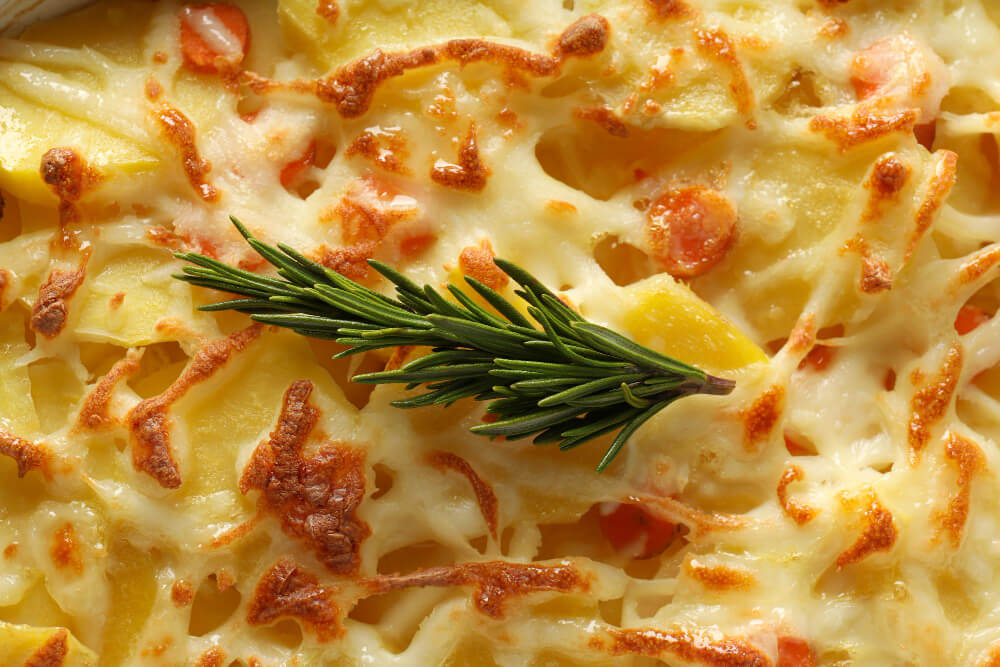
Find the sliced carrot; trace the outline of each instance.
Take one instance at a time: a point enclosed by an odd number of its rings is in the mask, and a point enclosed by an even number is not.
[[[704,274],[725,257],[735,238],[737,214],[729,200],[719,191],[703,186],[692,186],[683,188],[671,188],[659,196],[652,204],[647,213],[646,234],[655,258],[673,277],[690,278]]]
[[[607,502],[599,505],[598,510],[600,524],[604,534],[615,550],[625,555],[638,559],[649,558],[662,552],[674,539],[678,528],[674,523],[660,519],[647,511],[641,505]]]
[[[306,169],[315,163],[317,145],[315,140],[311,141],[303,155],[285,165],[280,172],[280,182],[284,188],[289,189],[296,185]]]
[[[828,367],[834,357],[836,352],[836,348],[820,345],[815,345],[800,363],[799,368],[802,369],[809,367],[816,371],[823,371]]]
[[[179,12],[180,24],[180,43],[185,65],[193,70],[204,73],[217,73],[220,68],[233,67],[240,64],[248,54],[250,39],[250,28],[246,17],[241,9],[233,5],[222,3],[213,3],[186,7]]]
[[[815,452],[802,445],[794,438],[785,433],[784,436],[784,440],[787,451],[794,456],[804,456],[815,455]]]
[[[434,243],[437,239],[436,235],[427,233],[404,237],[399,243],[399,247],[401,254],[405,257],[412,257],[421,254]]]
[[[778,654],[777,667],[815,667],[816,663],[816,659],[812,649],[808,642],[801,638],[790,636],[780,636],[778,639]]]
[[[976,306],[968,304],[962,306],[957,315],[954,324],[955,330],[961,335],[965,335],[991,319],[991,316],[984,310]]]
[[[933,121],[925,123],[919,124],[914,127],[914,134],[917,142],[929,151],[933,151],[933,145],[936,138],[936,122]]]

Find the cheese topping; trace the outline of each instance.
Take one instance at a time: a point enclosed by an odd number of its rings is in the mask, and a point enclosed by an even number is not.
[[[0,42],[0,665],[587,664],[831,665],[994,664],[1000,652],[1000,457],[1000,148],[1000,10],[980,0],[910,2],[667,0],[275,0],[197,5],[103,0]],[[732,395],[686,397],[647,421],[603,475],[593,473],[607,440],[564,452],[468,432],[491,416],[471,400],[445,408],[395,409],[406,388],[355,384],[352,375],[397,367],[427,351],[405,348],[335,359],[340,345],[254,324],[240,313],[197,310],[228,296],[176,281],[176,251],[195,251],[258,273],[269,269],[230,226],[231,214],[267,243],[283,243],[378,291],[390,288],[366,262],[380,259],[420,283],[459,285],[468,275],[513,298],[513,284],[491,261],[500,256],[527,268],[581,314],[664,353],[736,381]],[[0,21],[14,21],[29,5],[15,2]]]

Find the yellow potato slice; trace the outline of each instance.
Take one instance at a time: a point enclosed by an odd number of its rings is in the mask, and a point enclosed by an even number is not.
[[[663,274],[629,287],[625,293],[626,313],[624,323],[629,334],[639,343],[710,372],[721,372],[734,370],[767,360],[767,355],[736,326],[685,286]]]

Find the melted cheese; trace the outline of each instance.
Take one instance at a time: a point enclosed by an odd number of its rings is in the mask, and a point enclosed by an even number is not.
[[[208,8],[103,0],[74,14],[35,24],[0,49],[0,663],[41,665],[542,664],[856,664],[994,664],[1000,654],[1000,484],[1000,348],[996,316],[960,336],[953,323],[964,304],[995,314],[1000,260],[1000,61],[1000,10],[980,0],[914,3],[684,0],[240,1],[253,35],[242,70],[211,74],[187,68],[178,41],[182,19],[222,58],[243,54],[239,39]],[[588,317],[737,382],[731,396],[695,396],[671,405],[637,432],[610,470],[595,475],[601,442],[568,452],[475,437],[467,429],[484,419],[480,404],[402,411],[390,407],[403,388],[355,386],[349,377],[401,361],[384,353],[333,361],[337,346],[250,324],[242,314],[197,311],[222,296],[175,281],[175,250],[194,250],[261,272],[266,268],[229,226],[233,214],[264,240],[285,243],[381,290],[365,259],[385,260],[421,283],[459,282],[463,272],[513,294],[489,260],[495,253],[529,269]],[[642,561],[614,551],[598,525],[616,502],[632,502],[683,528],[665,552]],[[674,211],[668,193],[703,193]]]

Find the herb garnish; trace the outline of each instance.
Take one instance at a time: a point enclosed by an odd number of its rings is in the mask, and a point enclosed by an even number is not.
[[[619,431],[597,467],[599,473],[609,465],[630,437],[642,424],[673,401],[694,394],[729,394],[734,382],[709,375],[699,369],[649,349],[603,326],[588,322],[525,270],[498,257],[494,262],[522,288],[514,291],[525,303],[533,322],[497,291],[468,276],[466,282],[493,310],[488,309],[453,284],[447,286],[453,301],[428,284],[422,287],[380,261],[368,260],[372,267],[397,287],[393,300],[311,260],[283,243],[274,248],[253,237],[237,219],[231,220],[250,245],[277,270],[278,278],[251,273],[197,253],[180,253],[175,256],[190,263],[177,278],[198,286],[226,291],[247,297],[203,306],[201,310],[234,310],[249,313],[255,321],[288,328],[305,336],[333,340],[348,347],[337,358],[387,347],[422,346],[432,350],[398,369],[353,376],[355,383],[402,383],[410,390],[423,385],[424,394],[391,402],[400,409],[451,404],[462,398],[491,401],[486,410],[498,420],[471,427],[476,434],[512,440],[534,436],[534,445],[555,444],[566,451],[612,431]]]

